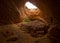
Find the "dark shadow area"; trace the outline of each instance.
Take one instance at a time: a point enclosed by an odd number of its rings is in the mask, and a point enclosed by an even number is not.
[[[30,2],[35,5],[36,5],[38,9],[33,10],[29,9],[26,8],[25,4],[28,0],[0,0],[0,43],[11,43],[9,42],[14,43],[60,43],[60,1],[58,0],[30,0],[28,1]],[[14,35],[15,33],[15,37]],[[11,36],[12,35],[14,36]],[[9,38],[10,37],[12,38]]]

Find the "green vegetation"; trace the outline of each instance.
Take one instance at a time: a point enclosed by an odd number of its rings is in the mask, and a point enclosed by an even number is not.
[[[24,22],[28,22],[32,21],[28,18],[24,19]]]

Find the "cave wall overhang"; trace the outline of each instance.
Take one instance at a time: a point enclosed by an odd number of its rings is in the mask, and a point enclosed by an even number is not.
[[[47,1],[37,0],[30,0],[28,1],[30,2],[37,6],[42,12],[40,15],[40,17],[47,21],[49,23],[51,23],[52,14],[50,9],[49,8],[48,3],[47,5],[48,2]],[[21,5],[22,6],[18,5],[18,7],[20,10],[21,13],[22,9],[24,10],[24,6],[26,2],[28,2],[27,0],[20,1],[23,3],[20,3]],[[22,15],[20,16],[26,15],[24,13],[19,15]]]
[[[21,11],[22,7],[23,8],[25,4],[28,0],[17,0],[18,1],[14,0],[9,0],[11,1],[5,0],[0,0],[1,4],[0,6],[1,8],[0,7],[1,11],[0,9],[1,13],[0,17],[1,15],[0,19],[0,23],[3,24],[7,24],[20,23],[21,19],[21,14],[22,16]],[[52,15],[50,10],[47,4],[48,2],[47,1],[37,0],[29,0],[29,1],[35,5],[40,9],[42,10],[42,14],[40,14],[40,16],[50,23],[50,19],[51,15]],[[3,14],[3,12],[4,12],[4,13]]]

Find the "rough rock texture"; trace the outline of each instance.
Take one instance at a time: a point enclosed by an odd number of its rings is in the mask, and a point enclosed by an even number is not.
[[[51,39],[52,43],[60,43],[60,26],[56,26],[52,28],[49,33],[49,38]]]
[[[43,43],[44,40],[44,43],[47,42],[45,43],[49,43],[48,40],[50,41],[47,36],[45,37],[44,35],[44,38],[39,39],[41,38],[35,38],[31,36],[29,35],[31,34],[26,33],[20,29],[18,25],[14,24],[10,24],[12,25],[8,25],[0,26],[0,43]],[[40,41],[39,42],[39,40],[40,40]]]
[[[33,43],[33,41],[34,39],[27,34],[22,32],[18,27],[16,24],[14,24],[10,25],[0,26],[0,43]]]
[[[26,31],[24,32],[28,33],[33,37],[38,38],[36,37],[41,37],[48,33],[49,26],[44,23],[44,22],[36,20],[28,22],[24,22],[20,24],[19,25],[21,30]]]
[[[0,43],[45,43],[46,42],[46,43],[49,43],[50,41],[48,41],[49,40],[49,38],[47,38],[48,40],[46,41],[46,39],[44,38],[41,40],[41,39],[36,39],[32,37],[31,36],[30,34],[24,33],[24,31],[21,31],[19,27],[17,28],[16,25],[6,25],[6,24],[14,24],[14,23],[19,23],[22,20],[20,19],[20,13],[19,13],[19,10],[20,10],[21,6],[24,6],[24,4],[27,0],[0,0]],[[59,9],[60,9],[60,6],[59,5],[60,2],[58,0],[55,1],[55,0],[29,0],[35,4],[44,12],[43,15],[39,15],[41,16],[44,18],[48,21],[50,20],[50,16],[49,15],[53,15],[53,19],[51,20],[51,23],[53,21],[53,24],[55,24],[55,25],[59,25],[59,27],[60,27],[60,10]],[[52,38],[50,37],[50,40],[52,40],[52,43],[59,43],[60,42],[60,38],[59,37],[60,37],[59,33],[60,33],[60,28],[56,28],[56,27],[52,29],[50,35],[53,36],[54,38]],[[49,11],[51,9],[51,10],[53,14],[51,14],[51,12]],[[4,25],[4,26],[1,26],[1,25]],[[42,2],[44,3],[43,5]],[[46,4],[47,6],[44,5]],[[48,8],[50,8],[49,10]],[[48,10],[46,10],[47,8]],[[49,7],[46,7],[49,6]],[[34,1],[36,1],[34,2]],[[43,1],[41,2],[41,1]],[[35,3],[35,2],[37,2]],[[19,10],[18,9],[19,8]],[[48,15],[46,16],[46,15]],[[34,41],[36,41],[34,42]],[[19,29],[18,29],[19,28]],[[47,42],[48,41],[48,42]]]
[[[4,25],[9,24],[19,23],[20,21],[20,15],[17,9],[19,8],[16,8],[16,6],[12,0],[0,0],[0,25]]]

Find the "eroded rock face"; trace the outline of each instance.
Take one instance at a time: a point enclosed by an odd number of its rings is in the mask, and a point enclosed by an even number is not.
[[[23,21],[23,23],[19,25],[21,30],[22,30],[29,34],[33,37],[37,38],[38,37],[42,37],[43,36],[48,32],[49,26],[42,22],[37,20],[33,21],[25,23]]]
[[[51,39],[52,43],[60,43],[60,26],[56,26],[54,27],[50,30],[49,37]]]
[[[15,5],[17,4],[14,4],[15,2],[11,0],[0,0],[0,27],[1,25],[12,24],[20,22],[20,15],[17,9],[19,8]],[[17,7],[17,8],[16,9],[16,7]]]
[[[19,35],[20,31],[19,33],[18,28],[16,25],[8,25],[4,26],[0,26],[0,43],[20,43],[21,42],[20,37],[20,33]]]
[[[15,24],[10,24],[12,25],[8,25],[0,26],[0,43],[34,43],[34,41],[35,39],[28,34],[27,34],[20,30],[18,26]]]

